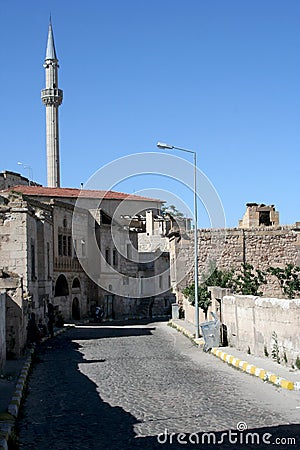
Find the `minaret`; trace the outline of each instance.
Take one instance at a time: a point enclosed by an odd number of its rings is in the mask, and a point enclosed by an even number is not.
[[[60,173],[59,150],[59,134],[58,111],[58,107],[61,105],[63,97],[63,91],[58,88],[58,60],[56,54],[51,19],[50,17],[47,46],[45,60],[43,67],[45,68],[46,88],[41,91],[41,97],[43,102],[46,107],[46,136],[47,158],[47,183],[48,187],[60,187]]]

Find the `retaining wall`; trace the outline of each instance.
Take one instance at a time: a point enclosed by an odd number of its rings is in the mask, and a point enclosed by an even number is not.
[[[285,358],[286,356],[288,366],[294,364],[298,356],[300,359],[300,299],[290,300],[286,299],[255,297],[257,296],[228,295],[223,298],[222,303],[222,320],[227,328],[227,334],[228,344],[238,349],[252,353],[261,356],[266,356],[266,352],[272,358],[272,351],[276,351],[276,343],[274,337],[274,333],[276,333],[278,345],[278,354],[281,363],[286,364]]]

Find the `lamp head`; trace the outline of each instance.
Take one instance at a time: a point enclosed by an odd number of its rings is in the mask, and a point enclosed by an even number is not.
[[[175,147],[166,143],[158,142],[157,145],[158,148],[163,149],[172,149]]]

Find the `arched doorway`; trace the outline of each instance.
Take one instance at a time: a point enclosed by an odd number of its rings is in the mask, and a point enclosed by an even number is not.
[[[57,297],[61,296],[65,296],[69,295],[69,289],[67,280],[65,276],[61,274],[58,278],[55,285],[55,291],[54,296]]]
[[[77,297],[76,296],[73,300],[72,305],[72,319],[77,320],[81,319],[80,318],[80,308],[79,301]]]

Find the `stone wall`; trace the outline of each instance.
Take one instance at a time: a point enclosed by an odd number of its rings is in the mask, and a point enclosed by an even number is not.
[[[6,306],[6,295],[5,290],[4,292],[0,292],[0,371],[4,368],[6,359],[6,310],[5,312]]]
[[[300,357],[300,299],[291,300],[272,298],[266,298],[251,296],[243,296],[231,295],[223,297],[222,304],[222,320],[227,328],[227,334],[228,344],[238,349],[252,353],[261,356],[265,356],[266,351],[271,359],[275,343],[272,335],[275,331],[278,341],[280,362],[285,364],[284,355],[286,355],[288,365],[295,364],[296,357]]]
[[[195,325],[195,307],[191,305],[191,304],[187,299],[183,297],[182,304],[184,312],[184,316],[186,320]],[[199,309],[199,324],[206,321],[204,313],[202,309],[201,308],[197,308]],[[207,320],[211,320],[209,313],[208,314]]]
[[[147,233],[139,233],[138,236],[138,251],[141,252],[152,252],[157,251],[159,250],[164,252],[169,250],[169,243],[168,238],[158,235],[147,235]]]
[[[203,229],[198,231],[199,274],[207,273],[212,262],[219,268],[225,270],[232,268],[239,268],[242,263],[248,263],[259,269],[264,270],[271,266],[282,267],[289,263],[300,265],[300,228],[295,226],[286,226],[282,227],[264,227],[244,229]],[[176,292],[180,291],[194,281],[194,246],[193,233],[182,233],[180,237],[175,237],[170,240],[171,283]],[[263,287],[264,295],[271,296],[278,296],[282,294],[277,281],[274,277],[270,277],[268,285]]]

